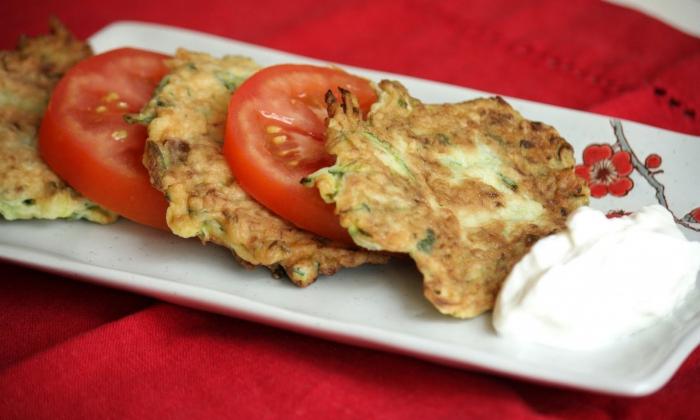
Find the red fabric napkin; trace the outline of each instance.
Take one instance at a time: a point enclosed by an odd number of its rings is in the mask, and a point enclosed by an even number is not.
[[[569,390],[440,366],[408,357],[333,343],[249,322],[196,311],[123,292],[102,288],[6,263],[0,269],[0,418],[137,418],[165,416],[175,418],[244,417],[365,418],[457,418],[468,417],[545,418],[683,418],[697,416],[696,396],[700,393],[700,350],[696,350],[664,389],[646,398],[622,398]],[[21,33],[35,34],[45,31],[49,14],[57,15],[78,35],[84,38],[114,20],[142,20],[195,29],[318,58],[438,80],[479,89],[622,117],[682,132],[700,135],[700,41],[639,13],[604,3],[585,1],[397,1],[383,0],[348,2],[339,0],[286,2],[274,0],[153,3],[130,0],[113,0],[70,2],[5,0],[0,6],[0,48],[11,48]]]

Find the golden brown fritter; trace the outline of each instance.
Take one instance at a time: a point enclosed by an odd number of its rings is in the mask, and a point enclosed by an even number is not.
[[[116,219],[116,215],[97,206],[66,185],[41,159],[37,151],[37,132],[52,89],[64,73],[74,64],[91,54],[89,46],[73,37],[61,23],[54,19],[51,23],[51,34],[32,38],[22,38],[15,51],[0,51],[0,215],[9,220],[36,218],[81,218],[100,223],[109,223]]]
[[[222,153],[226,112],[231,92],[246,78],[258,69],[257,65],[247,58],[232,56],[217,59],[208,55],[180,50],[169,64],[171,72],[164,78],[151,101],[135,119],[149,123],[147,143],[144,162],[149,171],[153,185],[165,194],[169,202],[166,221],[173,232],[182,237],[198,237],[204,242],[210,241],[230,248],[243,262],[253,265],[264,265],[275,271],[280,266],[296,285],[305,286],[313,282],[319,274],[332,274],[340,268],[386,261],[386,256],[354,249],[332,242],[296,228],[267,210],[247,195],[236,182]]]
[[[355,97],[345,91],[340,104],[329,94],[329,120],[326,145],[329,152],[338,157],[335,165],[312,174],[305,182],[316,186],[326,201],[335,203],[337,212],[356,243],[368,249],[409,253],[424,276],[424,294],[443,313],[462,318],[472,317],[492,308],[499,288],[512,267],[537,239],[563,228],[568,213],[587,202],[588,192],[584,182],[575,176],[572,147],[550,126],[526,120],[501,98],[478,99],[456,104],[427,105],[411,97],[403,86],[396,82],[382,81],[379,102],[374,105],[366,121],[362,120]]]

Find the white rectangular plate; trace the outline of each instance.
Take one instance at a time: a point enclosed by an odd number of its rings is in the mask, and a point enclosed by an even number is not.
[[[0,221],[0,258],[83,279],[87,281],[149,295],[170,302],[244,318],[352,344],[389,350],[459,367],[480,369],[535,381],[622,395],[643,395],[655,391],[667,382],[687,355],[700,343],[700,312],[697,294],[665,321],[614,345],[594,352],[567,351],[497,337],[488,314],[466,322],[439,315],[422,296],[421,278],[411,265],[394,264],[345,270],[334,276],[323,278],[307,289],[298,289],[286,280],[274,279],[263,269],[249,271],[239,267],[226,249],[212,245],[204,247],[196,240],[186,240],[124,221],[106,227],[78,221]],[[104,28],[89,40],[97,52],[123,46],[134,46],[172,54],[178,46],[217,54],[240,54],[249,56],[264,65],[285,62],[320,63],[314,60],[201,33],[150,24],[120,22]],[[623,123],[631,147],[642,161],[651,152],[662,156],[664,173],[656,176],[666,187],[665,195],[671,209],[680,217],[700,204],[697,188],[693,186],[695,161],[700,155],[700,138],[657,129],[630,122]],[[615,143],[609,119],[600,116],[511,98],[507,98],[525,117],[554,125],[575,147],[578,161],[582,150],[590,143]],[[457,102],[488,93],[403,76],[347,67],[350,71],[377,81],[385,77],[402,81],[416,97],[429,102]],[[636,187],[625,197],[593,200],[592,206],[606,210],[615,209],[634,210],[657,201],[650,183],[637,172],[632,175]],[[700,240],[699,232],[683,228],[690,239]],[[699,227],[688,218],[690,227]]]

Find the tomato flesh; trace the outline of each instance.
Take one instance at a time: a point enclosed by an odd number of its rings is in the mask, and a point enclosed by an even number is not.
[[[348,243],[352,243],[346,230],[341,227],[333,205],[325,203],[316,190],[305,187],[299,183],[302,178],[321,168],[333,165],[335,159],[325,151],[325,121],[327,113],[324,97],[327,91],[332,89],[338,97],[338,88],[347,89],[357,96],[362,109],[366,112],[376,100],[376,94],[367,80],[349,74],[339,69],[306,65],[285,64],[265,68],[244,82],[233,94],[229,106],[224,147],[224,154],[238,182],[245,191],[270,210],[299,227],[324,237]]]
[[[40,155],[50,167],[72,187],[94,202],[135,222],[167,230],[165,218],[167,203],[162,193],[151,186],[148,173],[141,161],[148,132],[145,126],[125,123],[124,114],[138,112],[146,104],[160,80],[169,71],[164,63],[167,56],[152,52],[128,48],[122,48],[91,57],[79,63],[68,72],[55,88],[40,129],[39,144]]]

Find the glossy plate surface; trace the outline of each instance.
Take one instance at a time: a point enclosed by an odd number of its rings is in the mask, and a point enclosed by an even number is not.
[[[422,296],[420,277],[412,266],[397,264],[344,270],[334,276],[322,278],[303,291],[285,280],[274,280],[265,269],[247,270],[238,266],[228,251],[215,245],[203,246],[196,240],[186,240],[122,220],[111,226],[100,226],[78,221],[31,221],[9,222],[0,220],[0,258],[112,287],[134,291],[171,302],[248,319],[348,343],[406,354],[457,367],[479,369],[530,380],[621,395],[647,395],[664,385],[700,340],[700,293],[696,293],[670,318],[625,340],[595,352],[572,352],[497,337],[488,314],[466,322],[439,315]],[[700,206],[695,170],[700,153],[700,138],[622,121],[627,146],[642,163],[650,153],[662,157],[662,172],[654,178],[665,186],[663,198],[679,219],[685,219],[684,233],[693,240],[700,240],[691,211]],[[123,46],[134,46],[172,54],[178,46],[218,54],[237,54],[247,55],[264,65],[286,62],[320,63],[310,59],[205,34],[163,26],[122,21],[104,28],[89,40],[97,52]],[[527,118],[553,124],[575,148],[578,162],[584,149],[593,142],[621,146],[608,118],[572,110],[507,98]],[[490,94],[450,85],[344,66],[348,70],[377,81],[385,77],[402,81],[415,96],[427,102],[455,102]],[[639,169],[630,175],[635,187],[625,196],[594,199],[591,205],[599,209],[632,211],[658,201],[653,184]]]

